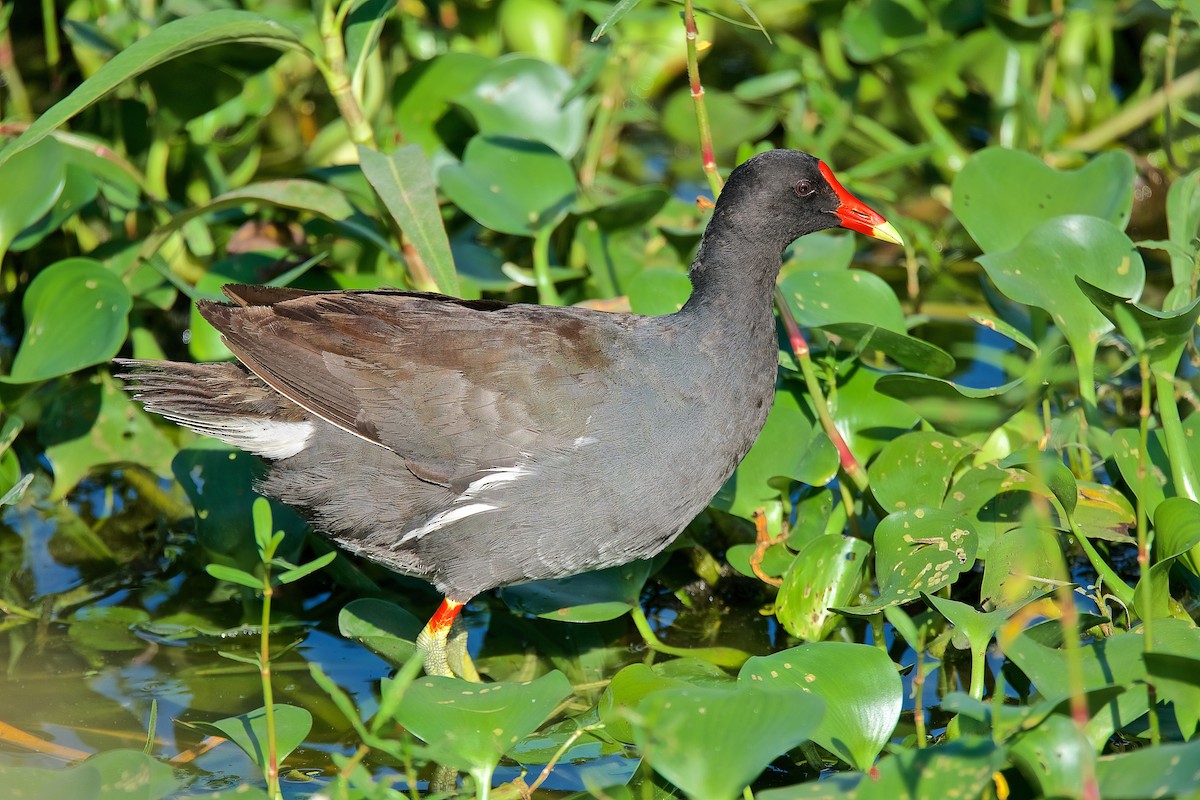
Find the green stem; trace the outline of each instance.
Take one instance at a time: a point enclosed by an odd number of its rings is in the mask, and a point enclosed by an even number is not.
[[[279,770],[277,741],[275,719],[273,709],[273,692],[271,678],[269,643],[269,635],[271,604],[273,594],[269,566],[263,573],[263,595],[261,621],[260,650],[260,673],[264,703],[264,709],[267,733],[266,769],[267,791],[273,800],[281,800],[282,796],[279,780]]]
[[[1107,563],[1075,523],[1073,519],[1068,518],[1069,527],[1076,538],[1093,568],[1102,580],[1104,587],[1120,600],[1126,607],[1135,607],[1134,600],[1134,592],[1117,574]]]
[[[1147,525],[1147,516],[1143,498],[1149,472],[1146,463],[1149,434],[1149,420],[1151,412],[1151,368],[1148,354],[1142,353],[1139,358],[1141,382],[1141,394],[1138,466],[1137,478],[1140,485],[1136,497],[1138,556],[1141,578],[1136,588],[1140,598],[1136,607],[1143,626],[1143,644],[1145,653],[1153,653],[1153,575]],[[1152,683],[1147,682],[1146,689],[1148,697],[1148,719],[1152,744],[1157,746],[1162,739],[1156,709],[1156,692]]]
[[[553,231],[552,227],[539,228],[535,233],[532,254],[535,280],[540,304],[545,305],[563,305],[552,279],[549,259],[550,241]]]
[[[54,0],[42,0],[42,11],[43,31],[47,65],[52,75],[56,75],[61,59],[61,51],[59,37],[59,33]]]
[[[0,33],[0,73],[8,100],[8,108],[3,110],[3,116],[8,118],[17,117],[31,120],[34,116],[31,103],[22,78],[16,64],[12,45],[11,28],[7,25]],[[0,0],[0,7],[4,6],[2,0]]]
[[[1078,627],[1078,613],[1070,584],[1061,584],[1056,591],[1056,599],[1062,613],[1061,623],[1063,632],[1071,716],[1080,734],[1086,736],[1086,729],[1089,719]],[[1094,768],[1094,762],[1088,759],[1083,759],[1081,780],[1082,788],[1082,797],[1088,800],[1099,800],[1099,795]]]
[[[972,652],[971,677],[969,692],[970,696],[977,700],[982,700],[985,681],[986,665],[986,647],[977,649],[973,647]]]
[[[1094,370],[1095,360],[1095,346],[1086,344],[1082,346],[1071,348],[1075,356],[1081,398],[1084,404],[1085,419],[1089,421],[1096,419],[1097,399]]]
[[[1200,485],[1188,450],[1187,437],[1183,428],[1175,398],[1174,382],[1171,375],[1156,371],[1154,377],[1160,421],[1162,426],[1168,457],[1171,466],[1172,478],[1178,495],[1196,501],[1200,501]]]
[[[321,73],[346,125],[352,142],[376,148],[374,134],[355,95],[350,77],[346,72],[345,47],[342,38],[342,25],[351,3],[345,2],[335,15],[330,0],[324,0],[318,19],[318,28],[323,43],[324,59],[314,58],[314,64]]]

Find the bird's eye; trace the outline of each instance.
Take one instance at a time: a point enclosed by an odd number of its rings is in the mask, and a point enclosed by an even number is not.
[[[802,179],[794,186],[795,193],[800,197],[805,197],[813,193],[814,189],[812,183],[806,179]]]

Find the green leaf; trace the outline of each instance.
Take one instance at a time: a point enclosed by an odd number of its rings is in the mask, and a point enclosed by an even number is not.
[[[1067,215],[1088,215],[1106,220],[1117,228],[1124,228],[1131,215],[1135,172],[1132,158],[1123,150],[1112,150],[1098,156],[1078,170],[1061,171],[1048,166],[1033,154],[1015,149],[991,147],[973,154],[955,178],[952,187],[952,210],[983,251],[989,254],[1015,248],[1035,229],[1052,218]],[[1066,290],[1059,284],[1046,279],[1046,287],[1051,290]]]
[[[438,205],[432,169],[423,150],[417,144],[399,148],[388,157],[360,144],[358,151],[362,170],[397,224],[411,242],[433,278],[437,291],[453,296],[458,294],[459,288],[453,258]]]
[[[1067,716],[1051,715],[1034,728],[1022,734],[1009,744],[1009,754],[1013,761],[1039,790],[1038,795],[1044,797],[1077,797],[1085,777],[1095,775],[1096,753],[1092,744],[1080,731],[1077,725]]]
[[[0,186],[21,187],[21,192],[8,192],[0,201],[0,257],[4,254],[22,231],[50,212],[65,188],[67,176],[63,148],[55,140],[46,140],[15,158],[9,157],[8,150],[0,151]]]
[[[1112,329],[1112,325],[1084,295],[1074,281],[1080,278],[1111,293],[1128,298],[1139,297],[1145,281],[1145,266],[1131,240],[1117,227],[1105,220],[1095,217],[1077,215],[1052,218],[1036,226],[1012,249],[993,251],[978,260],[998,289],[1011,300],[1044,309],[1059,327],[1078,358],[1091,357],[1099,336]]]
[[[901,435],[884,446],[868,471],[871,490],[877,502],[887,511],[901,510],[908,507],[919,506],[940,508],[945,498],[952,474],[962,460],[973,453],[974,449],[962,440],[936,432],[926,431],[915,431]]]
[[[503,588],[500,592],[501,599],[514,611],[560,621],[579,622],[600,622],[622,616],[639,603],[643,587],[657,565],[653,559],[636,561],[623,565],[562,578],[529,582]]]
[[[488,69],[471,88],[457,95],[453,100],[472,116],[481,134],[537,141],[549,146],[565,159],[573,158],[581,146],[586,125],[585,99],[581,97],[567,98],[573,83],[571,75],[561,67],[530,56],[511,54],[492,61]]]
[[[571,694],[571,684],[561,672],[553,671],[529,683],[500,682],[487,684],[471,684],[458,679],[427,676],[414,681],[405,692],[395,716],[397,721],[429,746],[430,751],[439,762],[465,769],[480,779],[490,776],[500,757],[538,728],[563,699]]]
[[[1154,800],[1167,797],[1193,797],[1200,788],[1200,772],[1196,769],[1200,760],[1200,740],[1187,743],[1171,743],[1139,749],[1125,754],[1101,757],[1097,762],[1096,775],[1100,795],[1107,800]]]
[[[30,383],[42,381],[108,361],[118,352],[128,333],[128,316],[132,306],[132,298],[123,282],[100,262],[86,258],[70,258],[51,265],[35,277],[24,297],[22,307],[25,323],[25,333],[13,362],[11,374],[0,378],[4,383]]]
[[[161,800],[174,795],[180,788],[180,783],[170,765],[139,751],[129,750],[112,750],[95,755],[78,765],[64,768],[47,769],[6,765],[0,766],[0,784],[7,800],[68,800]],[[245,800],[255,800],[252,794]]]
[[[395,122],[405,141],[420,145],[430,156],[447,151],[447,143],[443,137],[468,139],[472,133],[467,122],[458,119],[459,115],[450,113],[452,99],[476,84],[490,70],[493,60],[475,53],[449,52],[425,62],[414,64],[397,78],[394,92],[397,97],[395,104]]]
[[[1043,591],[1052,585],[1049,581],[1068,581],[1069,577],[1063,555],[1059,537],[1056,532],[1034,527],[1020,527],[1005,532],[998,536],[987,551],[983,579],[980,591],[983,606],[993,608],[1011,605]]]
[[[730,800],[740,795],[774,758],[812,737],[826,706],[820,699],[800,689],[769,689],[746,682],[725,688],[682,687],[653,692],[638,704],[640,719],[634,730],[645,761],[694,800]]]
[[[292,50],[311,56],[310,52],[294,32],[278,22],[251,12],[236,10],[219,10],[184,17],[167,23],[119,52],[66,97],[43,114],[19,137],[0,153],[0,166],[43,139],[54,130],[126,81],[172,59],[210,46],[224,44],[256,44],[283,50]]]
[[[876,385],[880,393],[907,403],[924,419],[938,429],[957,436],[993,431],[1024,406],[1029,391],[1021,378],[991,389],[979,389],[963,386],[948,380],[915,373],[891,373],[880,377]]]
[[[261,591],[263,587],[262,580],[243,570],[219,564],[208,564],[205,568],[208,574],[217,579],[244,586]]]
[[[688,299],[692,290],[692,284],[686,272],[677,269],[651,268],[641,270],[628,281],[627,289],[631,311],[636,314],[657,315],[673,314],[681,309]]]
[[[424,626],[423,622],[404,608],[383,600],[372,598],[360,598],[349,603],[339,613],[338,624],[341,635],[359,642],[372,651],[394,665],[401,665],[408,661],[416,651],[416,640]]]
[[[106,652],[138,651],[146,649],[147,642],[135,635],[135,628],[149,620],[149,614],[141,609],[118,606],[86,606],[71,614],[69,634],[72,641],[85,648]]]
[[[383,25],[387,18],[396,7],[393,0],[354,0],[354,4],[347,17],[345,28],[346,69],[357,96],[362,97],[362,84],[370,55],[376,50]]]
[[[240,748],[265,772],[267,765],[267,719],[265,707],[250,712],[212,722],[191,722],[188,726],[206,733],[227,738]],[[275,741],[277,762],[282,763],[307,737],[312,727],[312,715],[304,708],[283,704],[273,704],[272,709],[275,721]]]
[[[1132,342],[1140,340],[1143,344],[1134,348],[1149,353],[1151,364],[1155,369],[1173,373],[1200,317],[1200,298],[1195,299],[1182,308],[1171,311],[1158,311],[1107,291],[1077,276],[1075,280],[1083,292],[1102,313]],[[1137,330],[1131,331],[1126,329],[1131,323]]]
[[[280,583],[285,584],[294,582],[321,569],[333,561],[337,556],[337,551],[331,551],[305,564],[286,571],[278,575],[277,579]]]
[[[575,201],[576,188],[574,173],[569,163],[546,145],[531,141],[481,135],[470,139],[461,162],[442,167],[437,175],[440,186],[452,202],[487,228],[509,234],[531,236],[540,229],[558,226]]]
[[[799,552],[783,576],[776,603],[776,616],[789,634],[805,641],[819,641],[828,636],[841,618],[833,609],[845,605],[857,596],[863,581],[871,546],[859,539],[833,534],[818,537],[808,542]]]
[[[786,686],[814,694],[825,702],[826,712],[812,736],[813,740],[857,769],[868,769],[892,737],[899,719],[904,697],[902,682],[896,666],[882,650],[868,645],[840,642],[821,642],[796,647],[767,656],[751,658],[739,672],[738,683],[755,682],[767,687]]]

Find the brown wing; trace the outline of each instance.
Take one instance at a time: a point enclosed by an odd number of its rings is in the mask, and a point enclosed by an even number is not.
[[[227,292],[240,306],[201,302],[200,313],[220,331],[231,350],[254,373],[292,401],[333,424],[401,455],[417,478],[461,490],[485,470],[514,466],[532,452],[568,452],[573,441],[586,433],[590,413],[604,401],[613,367],[604,345],[623,333],[621,318],[599,312],[459,301],[437,295],[396,292],[307,293],[228,287]]]

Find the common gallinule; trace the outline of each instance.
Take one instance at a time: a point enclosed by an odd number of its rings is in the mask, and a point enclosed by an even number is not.
[[[310,292],[233,284],[223,289],[234,305],[201,301],[199,309],[242,363],[193,364],[128,360],[120,362],[145,409],[273,461],[259,490],[306,511],[317,527],[349,551],[433,583],[446,597],[420,637],[428,671],[441,674],[468,669],[447,648],[461,605],[482,591],[523,581],[559,577],[652,556],[664,548],[708,503],[756,440],[772,404],[778,361],[772,296],[784,249],[802,235],[839,226],[899,244],[895,228],[844,189],[823,162],[802,152],[778,150],[755,156],[731,172],[691,267],[692,296],[678,313],[655,317],[479,300],[403,291]]]

